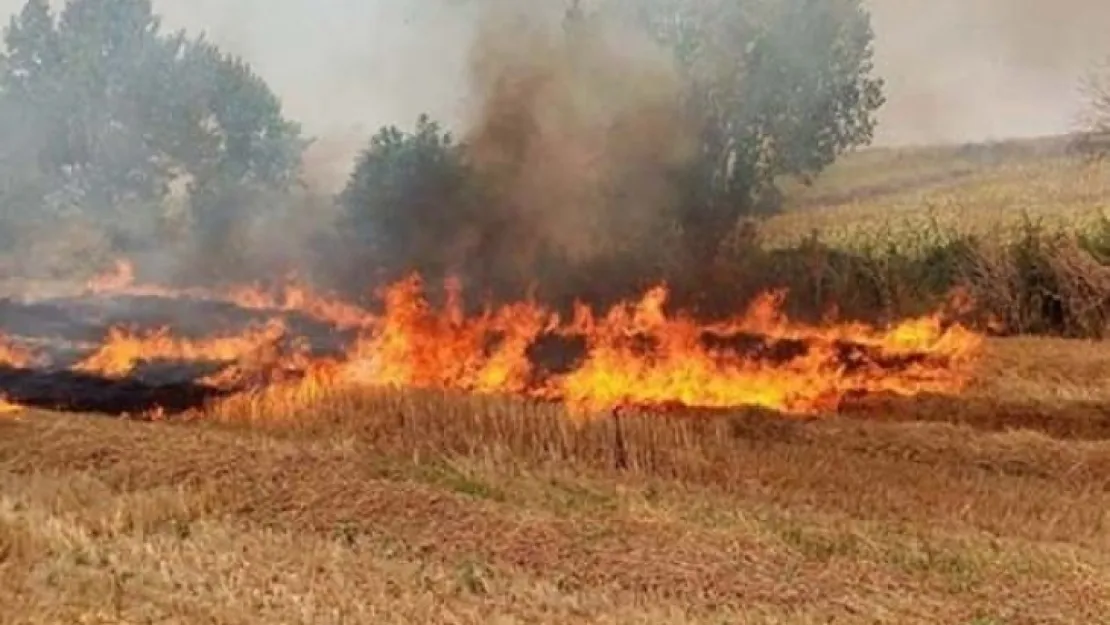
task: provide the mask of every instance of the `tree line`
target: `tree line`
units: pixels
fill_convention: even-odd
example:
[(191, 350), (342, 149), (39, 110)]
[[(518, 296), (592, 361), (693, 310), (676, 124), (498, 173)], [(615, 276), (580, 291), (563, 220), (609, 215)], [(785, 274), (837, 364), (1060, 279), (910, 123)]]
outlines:
[[(415, 111), (413, 128), (382, 127), (358, 156), (346, 188), (332, 200), (338, 216), (324, 251), (340, 258), (330, 273), (365, 278), (372, 270), (386, 280), (417, 269), (433, 280), (460, 271), (474, 275), (480, 288), (502, 282), (481, 263), (517, 263), (514, 276), (524, 280), (577, 274), (575, 289), (602, 279), (631, 284), (663, 271), (643, 261), (665, 243), (682, 249), (681, 271), (691, 275), (707, 267), (742, 217), (773, 213), (781, 203), (780, 183), (787, 178), (811, 180), (846, 151), (870, 143), (884, 98), (881, 79), (874, 75), (871, 18), (859, 0), (658, 0), (617, 4), (625, 20), (670, 53), (682, 83), (681, 108), (694, 150), (666, 174), (677, 192), (664, 225), (674, 240), (646, 240), (587, 266), (570, 267), (557, 249), (541, 249), (528, 258), (486, 260), (452, 256), (451, 243), (500, 201), (496, 184), (473, 166), (472, 147), (435, 121)], [(46, 0), (29, 0), (4, 31), (0, 83), (0, 246), (17, 250), (30, 232), (95, 231), (114, 253), (156, 250), (175, 237), (203, 241), (214, 251), (234, 249), (236, 225), (251, 214), (256, 219), (299, 185), (302, 155), (309, 142), (296, 122), (286, 118), (279, 98), (244, 60), (226, 53), (203, 37), (164, 29), (149, 0), (70, 0), (56, 13)], [(497, 247), (513, 231), (510, 224), (481, 225), (486, 248)], [(567, 16), (568, 37), (593, 18), (576, 4)]]

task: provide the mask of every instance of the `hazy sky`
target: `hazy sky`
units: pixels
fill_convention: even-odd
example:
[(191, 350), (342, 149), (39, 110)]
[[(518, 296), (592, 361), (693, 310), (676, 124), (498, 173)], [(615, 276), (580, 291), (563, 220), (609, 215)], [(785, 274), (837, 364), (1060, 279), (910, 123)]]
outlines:
[[(205, 31), (224, 48), (247, 57), (283, 98), (289, 114), (303, 122), (310, 133), (327, 138), (339, 153), (363, 141), (366, 133), (384, 123), (409, 124), (420, 110), (442, 119), (457, 119), (465, 93), (464, 60), (473, 21), (459, 8), (443, 8), (452, 0), (154, 0), (169, 26)], [(1110, 0), (868, 0), (874, 11), (879, 72), (887, 79), (889, 103), (881, 114), (880, 142), (955, 141), (1065, 131), (1076, 110), (1076, 80), (1085, 66), (1110, 50), (1103, 40), (1110, 24)], [(17, 0), (0, 0), (0, 8), (12, 12), (22, 3)]]
[(880, 139), (899, 142), (953, 141), (1055, 133), (1070, 130), (1081, 101), (1076, 85), (1087, 68), (1110, 53), (1110, 0), (865, 0), (872, 6), (878, 71), (887, 81), (888, 104), (882, 113)]

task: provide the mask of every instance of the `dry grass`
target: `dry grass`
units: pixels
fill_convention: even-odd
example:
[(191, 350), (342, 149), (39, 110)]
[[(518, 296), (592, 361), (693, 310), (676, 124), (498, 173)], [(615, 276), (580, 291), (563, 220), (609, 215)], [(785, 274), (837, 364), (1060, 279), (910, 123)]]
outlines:
[[(751, 413), (687, 418), (644, 415), (577, 425), (556, 407), (411, 393), (341, 394), (315, 392), (291, 403), (287, 394), (226, 406), (205, 420), (180, 424), (157, 424), (33, 414), (0, 425), (0, 622), (39, 623), (209, 622), (692, 623), (1098, 623), (1110, 612), (1109, 439), (1056, 430), (1055, 423), (1078, 418), (1075, 406), (1105, 396), (1105, 355), (1091, 345), (1042, 340), (996, 342), (964, 411), (961, 402), (924, 401), (858, 409), (847, 417), (802, 421)], [(1043, 416), (1014, 431), (990, 415), (1008, 412)]]
[(815, 319), (834, 308), (848, 318), (883, 321), (935, 311), (958, 289), (976, 301), (976, 324), (1009, 334), (1047, 334), (1072, 337), (1103, 337), (1110, 326), (1110, 160), (1094, 161), (1069, 154), (1057, 140), (984, 146), (872, 150), (849, 156), (835, 166), (811, 188), (793, 191), (790, 210), (755, 225), (745, 224), (725, 246), (718, 269), (720, 308), (736, 308), (755, 294), (775, 287), (788, 289), (787, 309), (793, 317)]
[(871, 150), (849, 156), (835, 166), (812, 187), (795, 193), (791, 210), (770, 220), (763, 229), (767, 243), (774, 247), (790, 247), (817, 230), (822, 241), (839, 248), (854, 250), (892, 245), (903, 251), (930, 245), (935, 238), (971, 234), (1004, 239), (1018, 235), (1027, 219), (1043, 224), (1048, 229), (1069, 232), (1083, 231), (1094, 227), (1110, 208), (1110, 163), (1087, 161), (1054, 148), (1016, 143), (993, 148), (932, 148)]

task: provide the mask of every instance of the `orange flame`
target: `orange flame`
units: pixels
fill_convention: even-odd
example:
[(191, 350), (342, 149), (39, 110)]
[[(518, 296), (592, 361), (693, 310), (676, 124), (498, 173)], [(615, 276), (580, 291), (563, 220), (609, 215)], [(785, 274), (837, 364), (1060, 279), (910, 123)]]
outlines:
[(318, 293), (292, 276), (285, 283), (276, 293), (268, 292), (258, 285), (233, 288), (221, 291), (195, 288), (177, 290), (156, 285), (136, 283), (133, 264), (126, 260), (118, 260), (112, 270), (87, 281), (85, 292), (94, 295), (122, 295), (160, 297), (170, 299), (189, 298), (206, 301), (226, 302), (248, 310), (298, 313), (343, 329), (354, 329), (369, 326), (373, 321), (373, 315), (358, 306)]
[[(348, 371), (352, 378), (369, 384), (382, 385), (453, 389), (468, 391), (518, 393), (524, 390), (530, 366), (525, 350), (546, 325), (543, 311), (537, 306), (527, 303), (509, 306), (496, 311), (488, 310), (478, 317), (466, 319), (461, 308), (457, 286), (451, 286), (449, 303), (441, 314), (433, 310), (421, 296), (422, 282), (414, 276), (387, 289), (385, 296), (386, 314), (372, 329), (372, 333), (356, 345)], [(499, 335), (502, 341), (490, 351), (486, 349), (486, 342)]]
[(277, 343), (284, 335), (286, 330), (283, 324), (275, 321), (258, 328), (252, 329), (239, 336), (221, 337), (192, 341), (173, 337), (169, 329), (164, 328), (147, 333), (135, 333), (122, 328), (111, 328), (103, 344), (93, 353), (72, 368), (77, 371), (116, 379), (128, 376), (143, 362), (163, 360), (170, 361), (206, 361), (224, 363), (241, 361), (256, 355)]
[(0, 416), (9, 416), (18, 414), (24, 411), (24, 407), (10, 401), (4, 395), (0, 394)]
[(15, 368), (27, 368), (36, 364), (40, 360), (33, 352), (15, 343), (8, 337), (0, 333), (0, 366)]
[(135, 277), (133, 264), (129, 261), (120, 259), (116, 261), (110, 271), (93, 277), (86, 284), (86, 291), (92, 294), (112, 293), (124, 291), (134, 286)]
[(309, 287), (292, 278), (275, 293), (269, 293), (257, 286), (235, 288), (222, 294), (209, 295), (210, 298), (226, 301), (245, 309), (267, 311), (296, 312), (342, 329), (353, 329), (370, 326), (373, 322), (373, 315), (361, 308), (338, 299), (319, 294)]
[[(277, 347), (286, 329), (277, 321), (239, 336), (190, 341), (173, 338), (166, 329), (142, 335), (115, 328), (97, 351), (78, 364), (76, 369), (115, 378), (130, 375), (142, 360), (228, 361), (237, 365), (205, 380), (226, 387), (240, 387), (248, 380), (264, 386), (295, 372), (306, 391), (297, 395), (316, 397), (320, 389), (348, 386), (420, 388), (521, 396), (564, 403), (589, 412), (629, 406), (715, 408), (753, 406), (797, 413), (814, 413), (836, 409), (845, 397), (857, 393), (955, 393), (964, 389), (981, 346), (981, 336), (938, 315), (908, 320), (888, 329), (857, 323), (811, 325), (792, 322), (782, 313), (783, 292), (767, 293), (739, 315), (706, 325), (687, 315), (667, 313), (668, 289), (662, 285), (649, 290), (637, 301), (622, 303), (600, 314), (581, 304), (567, 321), (537, 303), (528, 300), (466, 316), (457, 282), (448, 284), (448, 302), (437, 310), (424, 297), (421, 278), (414, 276), (390, 286), (383, 294), (384, 313), (377, 317), (356, 306), (320, 296), (294, 283), (275, 294), (254, 287), (201, 295), (253, 309), (299, 311), (337, 327), (360, 329), (361, 336), (339, 360), (313, 360), (304, 345), (286, 353)], [(113, 275), (90, 283), (99, 292), (154, 292), (160, 287), (136, 287), (128, 264), (120, 264)], [(532, 349), (549, 339), (556, 341), (558, 367), (547, 367)], [(198, 296), (196, 292), (174, 291), (172, 297)]]
[[(758, 299), (744, 315), (706, 327), (686, 316), (665, 314), (666, 287), (650, 289), (639, 302), (617, 305), (601, 318), (579, 305), (570, 323), (563, 323), (535, 303), (519, 303), (465, 319), (455, 298), (440, 312), (432, 311), (422, 296), (419, 278), (403, 281), (386, 291), (384, 318), (354, 352), (350, 363), (356, 379), (368, 384), (440, 388), (473, 392), (519, 394), (562, 401), (589, 410), (619, 407), (679, 405), (708, 408), (755, 406), (795, 412), (814, 412), (834, 406), (852, 392), (887, 392), (901, 394), (959, 391), (967, 381), (966, 366), (978, 351), (980, 338), (957, 324), (946, 328), (939, 317), (914, 319), (887, 330), (856, 324), (820, 328), (791, 323), (780, 313), (781, 293)], [(526, 351), (544, 332), (564, 337), (583, 336), (586, 344), (581, 364), (570, 372), (534, 382), (537, 372)], [(805, 351), (777, 362), (756, 358), (705, 345), (706, 333), (723, 337), (746, 333), (802, 343)], [(896, 369), (882, 364), (912, 357), (912, 361)], [(846, 342), (857, 350), (843, 355)], [(488, 347), (492, 337), (500, 338), (492, 348)], [(865, 360), (859, 350), (869, 350)]]
[[(0, 366), (22, 369), (32, 366), (39, 360), (36, 355), (24, 348), (15, 344), (7, 337), (0, 333)], [(0, 393), (0, 415), (9, 416), (17, 414), (23, 411), (23, 407), (10, 401), (4, 394)]]

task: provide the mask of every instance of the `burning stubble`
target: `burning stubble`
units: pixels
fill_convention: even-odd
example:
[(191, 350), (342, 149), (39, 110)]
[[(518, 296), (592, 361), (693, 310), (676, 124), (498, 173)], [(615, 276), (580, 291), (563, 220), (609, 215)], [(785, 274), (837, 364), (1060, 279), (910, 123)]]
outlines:
[[(430, 305), (421, 281), (409, 278), (386, 289), (382, 314), (334, 307), (319, 297), (257, 299), (246, 294), (190, 293), (131, 283), (126, 267), (89, 285), (102, 298), (86, 301), (85, 314), (77, 315), (65, 302), (40, 302), (34, 316), (66, 320), (72, 332), (102, 337), (80, 348), (38, 333), (35, 325), (7, 324), (19, 341), (34, 342), (33, 350), (0, 335), (0, 396), (10, 403), (51, 409), (156, 416), (246, 409), (268, 419), (273, 402), (304, 407), (336, 394), (403, 388), (489, 396), (513, 396), (541, 402), (561, 402), (582, 415), (629, 408), (715, 410), (754, 406), (800, 414), (831, 414), (852, 397), (959, 393), (966, 386), (981, 348), (980, 336), (945, 319), (947, 312), (905, 321), (889, 329), (856, 324), (813, 326), (792, 322), (781, 312), (782, 294), (767, 293), (741, 314), (706, 325), (685, 315), (665, 313), (668, 291), (660, 286), (604, 311), (581, 307), (568, 319), (532, 302), (521, 302), (467, 316), (455, 301), (441, 307)], [(155, 330), (133, 332), (115, 324), (105, 329), (104, 302), (125, 300), (142, 293), (150, 312), (179, 318), (184, 306), (208, 333), (188, 339), (148, 317)], [(238, 308), (244, 327), (213, 332), (228, 317), (229, 308), (211, 306), (219, 301)], [(356, 329), (329, 347), (329, 329)], [(31, 312), (12, 302), (4, 307), (11, 319)]]

